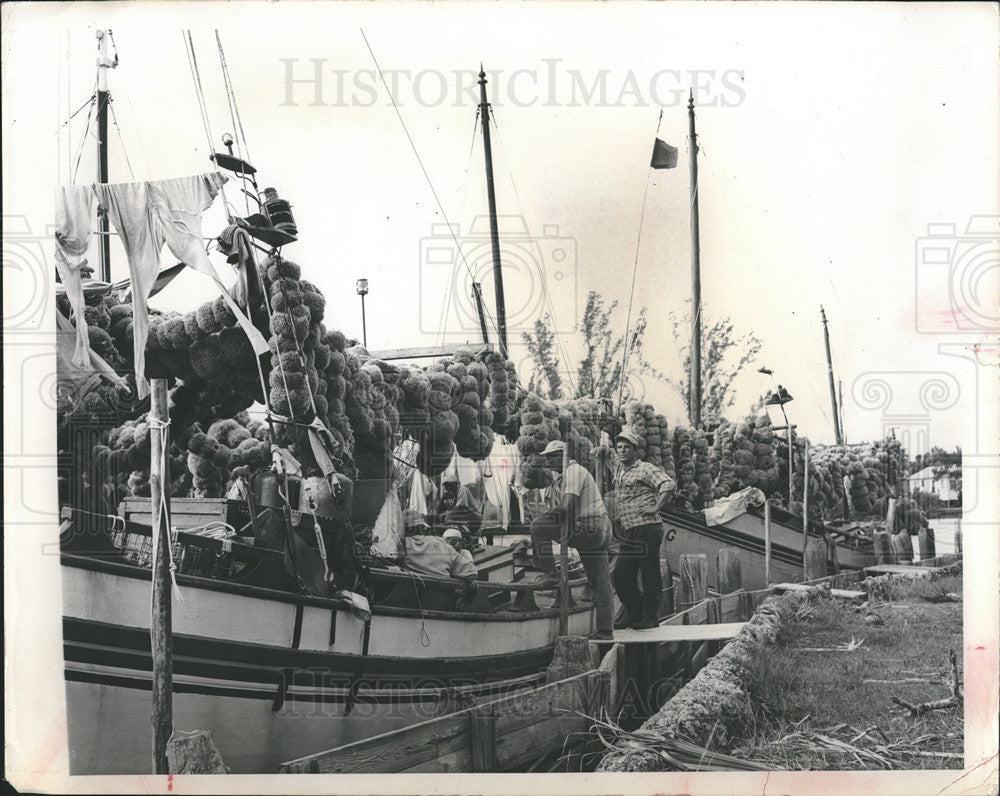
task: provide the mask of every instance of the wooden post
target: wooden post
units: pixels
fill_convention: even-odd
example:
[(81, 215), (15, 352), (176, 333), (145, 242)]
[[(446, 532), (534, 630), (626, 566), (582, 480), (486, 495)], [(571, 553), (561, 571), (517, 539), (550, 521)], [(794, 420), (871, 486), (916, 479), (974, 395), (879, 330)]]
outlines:
[(764, 536), (765, 558), (765, 588), (769, 588), (771, 583), (771, 559), (772, 555), (771, 546), (771, 506), (769, 500), (765, 499), (764, 508)]
[(671, 616), (674, 612), (674, 599), (673, 576), (666, 553), (665, 546), (667, 544), (664, 531), (664, 538), (661, 543), (660, 552), (660, 568), (662, 588), (660, 606), (658, 615), (661, 617)]
[(683, 611), (704, 600), (707, 596), (707, 586), (708, 558), (706, 554), (681, 554), (680, 559), (680, 599), (678, 608)]
[(809, 538), (806, 544), (806, 548), (804, 558), (804, 573), (806, 581), (815, 580), (827, 576), (827, 553), (826, 544), (824, 540), (816, 538)]
[(934, 529), (930, 527), (924, 527), (918, 532), (919, 556), (921, 561), (930, 560), (936, 558), (936, 549)]
[[(559, 592), (559, 635), (564, 636), (568, 634), (568, 616), (569, 598), (568, 575), (568, 540), (570, 527), (575, 518), (571, 518), (567, 515), (562, 518), (560, 530), (560, 569)], [(564, 433), (560, 422), (561, 437), (563, 442), (562, 463), (562, 474), (563, 494), (560, 498), (561, 502), (565, 494), (567, 469), (569, 465), (569, 439), (570, 435), (568, 427)]]
[(469, 712), (469, 723), (471, 747), (471, 765), (473, 773), (496, 773), (496, 757), (495, 738), (496, 716), (483, 708), (475, 708)]
[(723, 595), (739, 591), (742, 587), (741, 562), (737, 551), (733, 548), (726, 547), (718, 550), (716, 558), (718, 592)]
[(884, 531), (876, 531), (873, 535), (873, 544), (876, 561), (878, 565), (893, 563), (890, 542), (890, 535)]
[(954, 550), (955, 554), (960, 555), (962, 554), (962, 537), (961, 518), (958, 518), (954, 532)]
[(838, 558), (837, 545), (836, 540), (831, 537), (827, 537), (826, 542), (827, 547), (828, 567), (833, 575), (839, 575), (841, 571)]
[(903, 533), (893, 534), (890, 538), (891, 563), (908, 565), (912, 564), (912, 549), (908, 557), (907, 552), (907, 548)]
[(152, 587), (152, 618), (150, 631), (152, 660), (152, 766), (154, 774), (168, 774), (166, 751), (173, 727), (172, 700), (172, 604), (171, 600), (169, 488), (170, 480), (168, 451), (169, 445), (167, 386), (165, 379), (152, 379), (151, 384), (150, 434), (151, 438), (150, 482), (152, 515), (152, 529), (156, 542), (156, 554), (153, 564)]

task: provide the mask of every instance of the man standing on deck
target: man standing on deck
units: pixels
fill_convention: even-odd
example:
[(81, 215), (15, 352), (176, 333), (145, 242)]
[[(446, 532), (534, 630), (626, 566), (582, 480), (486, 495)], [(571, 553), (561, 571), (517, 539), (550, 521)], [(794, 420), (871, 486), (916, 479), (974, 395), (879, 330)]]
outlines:
[[(662, 591), (659, 554), (662, 537), (662, 528), (659, 512), (664, 508), (677, 484), (661, 469), (638, 458), (639, 439), (630, 429), (623, 429), (616, 437), (616, 447), (621, 463), (614, 480), (617, 502), (617, 515), (621, 525), (620, 550), (615, 562), (613, 577), (615, 590), (626, 611), (624, 618), (614, 626), (645, 629), (658, 627), (658, 613)], [(641, 572), (643, 590), (638, 589), (637, 576)]]
[(569, 526), (568, 545), (577, 549), (594, 595), (597, 629), (589, 637), (601, 640), (612, 640), (613, 600), (608, 558), (608, 549), (611, 538), (611, 529), (604, 505), (592, 475), (576, 461), (571, 460), (563, 473), (563, 456), (565, 445), (562, 441), (551, 441), (542, 452), (548, 468), (555, 473), (554, 487), (559, 498), (559, 504), (532, 522), (531, 529), (534, 562), (544, 573), (542, 582), (555, 584), (559, 582), (553, 557), (552, 542), (558, 542), (565, 522)]

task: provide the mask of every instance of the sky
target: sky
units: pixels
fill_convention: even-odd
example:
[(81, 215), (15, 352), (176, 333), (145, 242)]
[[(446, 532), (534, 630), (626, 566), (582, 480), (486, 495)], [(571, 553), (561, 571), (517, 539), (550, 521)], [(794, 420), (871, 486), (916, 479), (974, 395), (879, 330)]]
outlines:
[[(735, 381), (732, 416), (740, 416), (778, 381), (794, 395), (791, 418), (814, 443), (834, 441), (820, 311), (826, 308), (836, 377), (843, 385), (846, 436), (852, 442), (875, 439), (894, 426), (917, 446), (968, 444), (969, 418), (983, 410), (975, 363), (963, 347), (996, 339), (1000, 265), (997, 252), (998, 94), (995, 12), (988, 5), (660, 4), (207, 4), (184, 5), (216, 150), (223, 132), (236, 132), (225, 94), (215, 30), (222, 42), (249, 156), (264, 187), (272, 185), (293, 204), (300, 240), (283, 251), (328, 298), (327, 326), (361, 338), (361, 307), (354, 280), (367, 277), (366, 332), (372, 350), (479, 340), (468, 294), (471, 271), (482, 284), (488, 310), (495, 316), (482, 141), (476, 123), (479, 63), (488, 69), (497, 195), (511, 354), (526, 381), (530, 369), (519, 334), (547, 311), (554, 317), (571, 386), (581, 349), (575, 328), (589, 289), (618, 304), (616, 326), (623, 331), (629, 300), (647, 312), (646, 359), (675, 379), (682, 369), (670, 315), (684, 313), (692, 292), (686, 94), (694, 91), (698, 129), (702, 300), (707, 321), (728, 315), (738, 334), (753, 333), (763, 343), (757, 362)], [(108, 74), (116, 120), (110, 140), (112, 182), (166, 178), (207, 170), (209, 149), (175, 3), (5, 5), (4, 82), (4, 213), (23, 216), (33, 236), (51, 230), (53, 185), (95, 180), (94, 136), (82, 143), (87, 109), (65, 124), (94, 90), (97, 29), (111, 28), (120, 64)], [(153, 300), (162, 308), (186, 310), (215, 295), (210, 281), (190, 273)], [(677, 422), (686, 412), (677, 393), (648, 375), (635, 375), (629, 389)], [(681, 149), (678, 169), (652, 171), (648, 161), (656, 135)], [(977, 310), (964, 334), (943, 333), (963, 300)], [(927, 263), (928, 225), (955, 225), (933, 249), (939, 262)], [(205, 217), (206, 236), (222, 228), (223, 213), (219, 202)], [(14, 291), (36, 277), (21, 270), (6, 278)], [(244, 213), (237, 186), (231, 182), (225, 197)], [(987, 235), (965, 234), (974, 215)], [(455, 229), (470, 269), (456, 259)], [(114, 278), (126, 276), (124, 260), (116, 256)], [(215, 255), (224, 280), (233, 272)]]

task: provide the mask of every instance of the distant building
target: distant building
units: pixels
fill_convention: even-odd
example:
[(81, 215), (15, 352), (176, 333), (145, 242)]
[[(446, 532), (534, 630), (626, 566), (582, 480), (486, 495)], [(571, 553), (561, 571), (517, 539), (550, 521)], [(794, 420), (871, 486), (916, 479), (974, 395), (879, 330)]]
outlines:
[(935, 495), (943, 502), (961, 501), (961, 467), (950, 467), (945, 470), (939, 466), (928, 466), (909, 476), (907, 480), (910, 492), (918, 490), (922, 492)]

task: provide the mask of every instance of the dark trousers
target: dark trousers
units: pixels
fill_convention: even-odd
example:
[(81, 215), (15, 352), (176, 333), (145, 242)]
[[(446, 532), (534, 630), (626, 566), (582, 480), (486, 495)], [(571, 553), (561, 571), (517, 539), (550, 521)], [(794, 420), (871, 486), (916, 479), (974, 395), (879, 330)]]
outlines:
[[(619, 550), (612, 575), (615, 590), (625, 609), (629, 620), (656, 619), (662, 594), (662, 583), (659, 553), (663, 533), (661, 523), (654, 523), (623, 530), (619, 540)], [(643, 586), (640, 592), (637, 580), (640, 572)]]
[[(568, 539), (568, 546), (576, 548), (594, 595), (596, 629), (611, 631), (613, 623), (613, 599), (609, 568), (608, 553), (610, 534), (603, 519), (583, 519), (574, 524)], [(552, 542), (559, 542), (562, 530), (558, 512), (548, 512), (531, 523), (531, 532), (534, 559), (541, 570), (549, 572), (555, 572)]]

